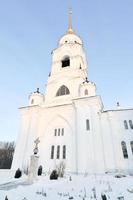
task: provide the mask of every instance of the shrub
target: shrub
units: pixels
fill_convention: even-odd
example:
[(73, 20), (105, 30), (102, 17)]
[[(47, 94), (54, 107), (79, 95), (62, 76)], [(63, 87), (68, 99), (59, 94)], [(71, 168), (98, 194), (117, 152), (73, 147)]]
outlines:
[(38, 176), (41, 176), (42, 174), (42, 166), (40, 165), (38, 169)]
[(56, 170), (53, 170), (51, 174), (50, 175), (50, 180), (54, 180), (58, 179), (58, 174)]
[(16, 171), (14, 178), (20, 178), (22, 175), (22, 171), (18, 168)]

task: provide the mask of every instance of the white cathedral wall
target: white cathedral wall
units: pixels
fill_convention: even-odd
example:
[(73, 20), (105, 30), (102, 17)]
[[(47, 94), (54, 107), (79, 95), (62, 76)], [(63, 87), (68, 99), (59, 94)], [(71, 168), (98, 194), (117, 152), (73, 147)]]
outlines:
[(103, 144), (104, 154), (105, 170), (107, 172), (112, 172), (117, 170), (116, 157), (116, 153), (114, 147), (114, 138), (112, 134), (112, 128), (111, 121), (110, 116), (111, 118), (110, 114), (108, 117), (108, 113), (100, 113), (101, 130), (102, 134)]
[[(75, 172), (75, 145), (74, 124), (74, 120), (73, 109), (72, 105), (64, 105), (57, 107), (55, 106), (47, 108), (42, 109), (41, 114), (39, 136), (41, 142), (39, 145), (39, 149), (40, 163), (46, 171), (50, 171), (55, 168), (57, 164), (58, 164), (62, 161), (66, 163), (66, 170), (69, 171)], [(60, 128), (60, 129), (64, 128), (64, 136), (54, 136), (54, 130)], [(63, 145), (66, 145), (66, 159), (62, 159), (62, 149)], [(60, 155), (60, 159), (56, 159), (57, 149), (57, 145), (60, 145), (61, 150)], [(55, 146), (55, 150), (54, 159), (51, 159), (51, 146), (53, 145)]]
[(20, 132), (18, 137), (16, 146), (15, 150), (14, 159), (13, 157), (12, 169), (16, 169), (18, 168), (22, 169), (26, 169), (29, 164), (30, 158), (30, 157), (33, 153), (34, 145), (34, 140), (35, 140), (37, 135), (38, 119), (38, 106), (32, 106), (34, 107), (30, 107), (22, 108), (20, 109), (21, 115), (21, 121)]
[[(127, 120), (127, 123), (130, 120), (132, 120), (133, 114), (133, 110), (121, 110), (113, 112), (114, 129), (113, 134), (115, 142), (117, 157), (118, 158), (117, 161), (118, 162), (117, 165), (118, 165), (120, 170), (133, 173), (133, 167), (132, 169), (133, 163), (133, 155), (131, 150), (130, 141), (133, 141), (133, 128), (132, 130), (129, 126), (129, 122), (128, 125), (129, 129), (126, 130), (124, 126), (124, 120)], [(122, 141), (125, 141), (127, 146), (128, 158), (129, 159), (124, 159), (122, 151), (121, 144)]]
[[(102, 142), (101, 138), (101, 134), (99, 131), (99, 125), (100, 127), (98, 113), (101, 108), (100, 101), (99, 97), (90, 97), (90, 98), (75, 100), (75, 107), (77, 119), (77, 146), (78, 162), (77, 160), (78, 166), (78, 172), (85, 173), (89, 173), (100, 172), (98, 173), (104, 172), (103, 152)], [(86, 131), (86, 119), (89, 119), (90, 123), (90, 130)]]
[[(118, 110), (114, 111), (109, 111), (102, 113), (101, 117), (102, 125), (103, 138), (104, 142), (105, 155), (106, 167), (106, 171), (113, 171), (120, 172), (133, 173), (133, 167), (132, 169), (133, 163), (133, 155), (131, 151), (130, 141), (133, 141), (133, 130), (131, 129), (126, 130), (124, 127), (124, 120), (127, 120), (132, 119), (133, 113), (133, 111), (129, 110)], [(125, 141), (127, 145), (127, 149), (129, 157), (128, 159), (124, 159), (122, 150), (121, 146), (121, 142), (124, 141)]]

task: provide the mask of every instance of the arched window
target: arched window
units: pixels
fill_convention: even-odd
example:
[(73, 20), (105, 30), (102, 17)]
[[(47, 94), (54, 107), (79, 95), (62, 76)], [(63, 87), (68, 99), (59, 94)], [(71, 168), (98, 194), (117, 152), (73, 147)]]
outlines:
[(64, 136), (64, 128), (62, 128), (62, 136)]
[(54, 136), (57, 136), (57, 129), (55, 129), (54, 134)]
[(125, 129), (128, 129), (128, 125), (126, 120), (124, 120), (124, 125)]
[(130, 144), (132, 153), (133, 155), (133, 141), (130, 142)]
[(42, 174), (42, 168), (41, 164), (38, 168), (38, 176), (41, 176)]
[(128, 154), (126, 144), (126, 142), (122, 141), (121, 143), (123, 154), (123, 156), (126, 160), (128, 158)]
[(63, 145), (63, 159), (66, 159), (66, 145)]
[(131, 129), (133, 129), (133, 124), (132, 120), (129, 120), (129, 124)]
[(59, 159), (60, 155), (60, 146), (58, 144), (57, 149), (57, 159)]
[(70, 94), (69, 89), (64, 85), (60, 87), (57, 92), (56, 95), (57, 96), (67, 95)]
[(86, 119), (86, 129), (87, 131), (90, 130), (90, 124), (89, 119)]
[(62, 61), (62, 68), (70, 66), (70, 60), (69, 56), (66, 56)]
[(34, 99), (32, 99), (31, 102), (31, 104), (34, 104)]
[(89, 90), (85, 89), (84, 94), (87, 95), (88, 95), (88, 91)]
[(58, 136), (60, 136), (60, 127), (58, 130)]
[(51, 159), (54, 159), (54, 146), (52, 144), (51, 149)]

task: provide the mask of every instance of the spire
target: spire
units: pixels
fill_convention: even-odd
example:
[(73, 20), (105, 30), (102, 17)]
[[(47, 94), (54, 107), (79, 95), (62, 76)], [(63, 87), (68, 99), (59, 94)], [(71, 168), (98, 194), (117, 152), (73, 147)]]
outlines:
[(68, 29), (67, 33), (72, 34), (74, 33), (72, 27), (72, 9), (70, 7), (69, 12), (69, 20)]

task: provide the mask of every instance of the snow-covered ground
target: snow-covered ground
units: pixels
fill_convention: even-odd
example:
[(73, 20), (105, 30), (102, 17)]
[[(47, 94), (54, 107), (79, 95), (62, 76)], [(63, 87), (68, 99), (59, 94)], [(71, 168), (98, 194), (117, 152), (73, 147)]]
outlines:
[[(67, 175), (63, 178), (59, 178), (58, 180), (49, 180), (49, 176), (44, 176), (39, 177), (37, 181), (33, 184), (28, 184), (26, 175), (19, 179), (13, 179), (14, 172), (8, 171), (4, 171), (0, 170), (0, 200), (5, 200), (5, 197), (7, 194), (8, 200), (42, 200), (46, 199), (47, 200), (67, 200), (71, 199), (78, 200), (92, 200), (94, 199), (101, 200), (101, 193), (106, 194), (107, 198), (111, 200), (116, 200), (123, 196), (125, 200), (133, 200), (133, 177), (129, 176), (120, 178), (115, 178), (114, 175), (86, 175), (88, 176), (78, 175)], [(72, 180), (70, 180), (70, 176), (71, 176)], [(95, 196), (96, 194), (96, 198), (94, 198)]]

